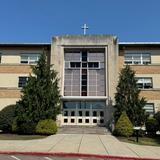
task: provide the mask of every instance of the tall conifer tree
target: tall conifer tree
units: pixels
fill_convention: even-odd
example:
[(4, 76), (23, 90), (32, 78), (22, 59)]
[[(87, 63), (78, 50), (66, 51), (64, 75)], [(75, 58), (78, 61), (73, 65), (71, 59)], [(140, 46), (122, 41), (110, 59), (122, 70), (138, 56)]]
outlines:
[(51, 68), (52, 66), (48, 65), (46, 59), (46, 55), (42, 54), (36, 66), (33, 66), (32, 69), (33, 75), (30, 75), (30, 76), (26, 85), (22, 90), (22, 93), (21, 100), (17, 103), (16, 108), (16, 123), (20, 132), (28, 132), (27, 128), (24, 129), (24, 125), (29, 125), (34, 124), (30, 132), (34, 129), (39, 120), (47, 119), (51, 119), (56, 120), (56, 116), (60, 111), (60, 95), (58, 86), (58, 82), (57, 73), (54, 69), (52, 71)]
[(135, 78), (135, 72), (132, 70), (131, 70), (130, 66), (127, 65), (126, 67), (122, 69), (120, 74), (119, 79), (118, 85), (116, 89), (117, 91), (115, 95), (115, 108), (114, 117), (116, 122), (124, 110), (127, 114), (129, 118), (134, 125), (140, 125), (144, 122), (145, 116), (144, 106), (146, 103), (145, 99), (142, 97), (141, 99), (139, 96), (140, 91), (137, 86), (137, 81)]

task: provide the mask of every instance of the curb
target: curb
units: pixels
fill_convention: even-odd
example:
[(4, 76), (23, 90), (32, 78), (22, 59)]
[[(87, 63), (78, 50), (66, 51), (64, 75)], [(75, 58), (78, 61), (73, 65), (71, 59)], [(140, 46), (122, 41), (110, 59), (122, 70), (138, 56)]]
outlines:
[(93, 154), (77, 153), (73, 153), (57, 152), (24, 152), (8, 151), (0, 151), (0, 156), (1, 154), (8, 155), (23, 155), (30, 156), (28, 155), (35, 156), (50, 156), (65, 157), (71, 157), (86, 158), (93, 158), (104, 159), (109, 158), (111, 160), (160, 160), (160, 159), (152, 158), (146, 158), (130, 157), (120, 156), (104, 155)]

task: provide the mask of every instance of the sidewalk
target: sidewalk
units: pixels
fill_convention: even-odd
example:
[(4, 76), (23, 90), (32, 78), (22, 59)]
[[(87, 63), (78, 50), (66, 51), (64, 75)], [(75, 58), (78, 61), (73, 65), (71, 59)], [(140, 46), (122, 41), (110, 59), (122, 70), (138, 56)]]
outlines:
[(58, 135), (53, 135), (43, 139), (35, 140), (29, 140), (23, 141), (19, 140), (14, 141), (14, 140), (10, 141), (6, 140), (0, 141), (0, 151), (3, 152), (3, 151), (8, 152), (12, 151), (13, 152), (38, 152), (57, 153), (61, 153), (59, 152), (68, 153), (79, 153), (92, 154), (105, 155), (129, 157), (154, 158), (160, 159), (160, 147), (146, 146), (132, 144), (121, 142), (111, 135), (102, 135), (82, 134), (56, 134)]

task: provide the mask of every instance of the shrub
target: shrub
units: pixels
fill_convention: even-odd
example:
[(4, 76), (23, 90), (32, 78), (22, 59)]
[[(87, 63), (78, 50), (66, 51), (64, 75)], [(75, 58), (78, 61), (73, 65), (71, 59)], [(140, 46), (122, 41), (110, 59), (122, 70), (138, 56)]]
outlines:
[(160, 130), (160, 111), (158, 111), (154, 116), (154, 118), (158, 121), (159, 125), (159, 132)]
[(116, 134), (118, 136), (123, 136), (128, 137), (132, 135), (133, 133), (133, 126), (126, 113), (127, 112), (122, 112), (122, 113), (115, 126), (115, 129), (114, 134)]
[[(141, 129), (138, 131), (138, 136), (140, 137), (144, 137), (146, 135), (146, 131)], [(133, 136), (137, 136), (137, 134), (135, 130), (133, 132)]]
[(12, 125), (15, 115), (15, 105), (9, 105), (7, 106), (0, 111), (0, 130), (2, 130), (4, 132), (11, 132), (12, 130)]
[(18, 121), (18, 124), (15, 118), (12, 125), (12, 132), (14, 132), (20, 134), (30, 134), (28, 135), (33, 134), (35, 134), (36, 123), (33, 122), (28, 120), (29, 121), (20, 121), (22, 122)]
[(155, 118), (151, 117), (150, 116), (147, 120), (145, 126), (146, 124), (146, 130), (148, 135), (156, 135), (157, 130), (158, 132), (159, 127), (158, 122)]
[(37, 134), (48, 135), (55, 134), (57, 131), (57, 127), (56, 122), (51, 119), (48, 119), (44, 120), (40, 120), (37, 125), (36, 128), (36, 132)]

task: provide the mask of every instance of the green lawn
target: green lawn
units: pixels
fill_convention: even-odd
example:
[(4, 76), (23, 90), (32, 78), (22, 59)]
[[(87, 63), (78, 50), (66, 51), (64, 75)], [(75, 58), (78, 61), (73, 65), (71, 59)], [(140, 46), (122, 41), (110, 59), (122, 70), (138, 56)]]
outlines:
[(147, 145), (156, 146), (160, 146), (160, 134), (159, 136), (153, 137), (146, 137), (148, 136), (143, 137), (139, 137), (139, 141), (137, 144), (136, 140), (136, 137), (128, 137), (130, 138), (122, 137), (117, 137), (119, 140), (124, 142), (131, 143), (142, 145)]
[(0, 133), (0, 140), (28, 140), (37, 139), (41, 139), (46, 137), (48, 136), (34, 135), (22, 135), (12, 134), (8, 134)]

